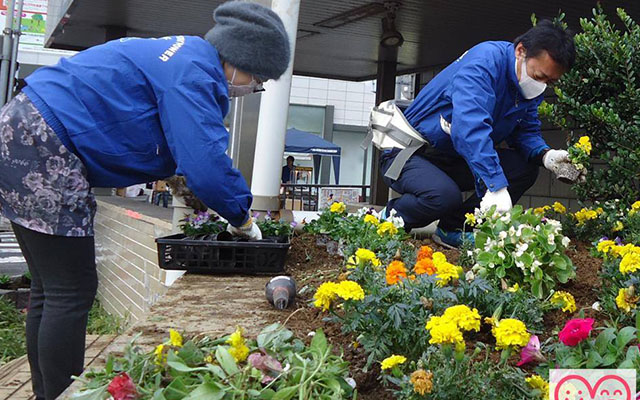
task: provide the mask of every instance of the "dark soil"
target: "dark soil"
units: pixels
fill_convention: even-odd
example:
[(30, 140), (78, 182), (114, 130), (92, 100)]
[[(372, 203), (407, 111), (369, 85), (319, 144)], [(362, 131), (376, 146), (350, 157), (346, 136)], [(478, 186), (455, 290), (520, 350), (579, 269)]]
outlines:
[[(359, 399), (370, 400), (382, 400), (393, 399), (391, 393), (386, 391), (378, 379), (380, 373), (379, 366), (374, 366), (369, 372), (363, 372), (366, 361), (366, 355), (361, 347), (354, 347), (354, 336), (342, 333), (339, 325), (326, 320), (326, 314), (309, 305), (316, 288), (322, 283), (329, 280), (337, 280), (342, 271), (343, 257), (326, 252), (334, 252), (333, 244), (315, 236), (305, 234), (293, 238), (285, 271), (296, 280), (298, 287), (297, 307), (286, 322), (286, 326), (300, 338), (310, 342), (309, 332), (322, 328), (334, 347), (336, 354), (343, 353), (343, 358), (351, 364), (351, 376), (356, 380)], [(577, 311), (572, 314), (564, 313), (558, 309), (545, 314), (545, 334), (541, 336), (541, 341), (557, 333), (569, 319), (578, 317), (578, 313), (583, 310), (586, 317), (591, 317), (598, 320), (596, 311), (590, 307), (597, 299), (597, 289), (601, 284), (599, 273), (603, 260), (591, 257), (588, 244), (579, 242), (567, 251), (576, 268), (576, 278), (565, 285), (560, 285), (557, 289), (570, 292), (576, 298)], [(418, 240), (410, 240), (418, 248), (423, 245), (429, 245), (435, 251), (443, 252), (451, 263), (457, 263), (460, 252), (442, 247), (428, 239), (422, 241)], [(475, 342), (480, 341), (489, 344), (494, 342), (489, 327), (483, 324), (483, 329), (469, 338), (467, 345), (468, 351), (473, 351)], [(519, 359), (519, 355), (514, 353), (508, 363), (515, 364)], [(499, 362), (500, 352), (492, 352), (492, 360)]]

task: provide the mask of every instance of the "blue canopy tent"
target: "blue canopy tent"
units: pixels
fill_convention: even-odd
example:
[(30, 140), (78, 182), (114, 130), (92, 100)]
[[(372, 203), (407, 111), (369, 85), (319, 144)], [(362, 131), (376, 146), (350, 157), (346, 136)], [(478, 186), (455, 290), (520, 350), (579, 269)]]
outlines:
[(335, 182), (339, 184), (340, 161), (341, 151), (340, 147), (324, 139), (317, 135), (311, 133), (298, 130), (294, 128), (289, 128), (286, 133), (285, 144), (285, 151), (295, 153), (304, 153), (313, 155), (315, 182), (317, 185), (319, 177), (320, 165), (321, 156), (331, 156), (333, 162)]

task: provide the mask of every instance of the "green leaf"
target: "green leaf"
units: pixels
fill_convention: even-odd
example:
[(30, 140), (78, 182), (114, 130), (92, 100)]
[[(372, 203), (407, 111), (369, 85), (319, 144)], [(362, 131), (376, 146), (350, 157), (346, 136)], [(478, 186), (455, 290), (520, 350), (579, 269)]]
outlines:
[(535, 296), (539, 298), (543, 298), (542, 282), (540, 281), (534, 281), (532, 285), (532, 292)]
[(218, 346), (215, 353), (216, 358), (221, 367), (227, 375), (232, 375), (238, 372), (238, 368), (236, 363), (234, 359), (229, 352), (224, 346)]
[(178, 377), (173, 379), (169, 385), (165, 388), (164, 393), (166, 400), (181, 400), (189, 394), (189, 390), (184, 383), (182, 377)]
[(166, 400), (166, 398), (163, 393), (164, 389), (157, 389), (154, 393), (152, 399), (153, 400)]
[(315, 334), (310, 345), (310, 350), (317, 353), (319, 355), (325, 354), (327, 350), (328, 345), (326, 337), (322, 330), (323, 329), (318, 329)]
[(187, 396), (182, 400), (219, 400), (223, 398), (226, 393), (221, 389), (213, 382), (205, 382), (200, 385)]
[(607, 328), (600, 333), (596, 339), (594, 346), (598, 353), (605, 354), (608, 345), (615, 337), (614, 328)]
[(261, 399), (259, 400), (272, 400), (275, 395), (276, 392), (274, 390), (270, 389), (267, 389), (263, 390), (259, 398)]
[(580, 368), (581, 364), (582, 364), (583, 360), (575, 356), (571, 356), (564, 360), (563, 361), (563, 367), (567, 367), (573, 369)]
[(603, 360), (601, 356), (595, 351), (590, 351), (588, 357), (586, 365), (586, 368), (591, 369), (598, 367), (601, 364)]
[(279, 389), (272, 398), (272, 400), (289, 400), (291, 399), (297, 394), (298, 390), (298, 385), (294, 385), (296, 386), (287, 387)]
[(640, 349), (636, 346), (630, 346), (627, 350), (626, 356), (626, 360), (628, 361), (635, 362), (640, 359)]
[(604, 367), (612, 365), (616, 362), (617, 358), (615, 354), (609, 353), (608, 353), (603, 356), (602, 366)]
[(624, 349), (630, 341), (631, 342), (635, 337), (636, 333), (635, 327), (625, 327), (620, 330), (616, 338), (616, 347), (620, 350)]
[(203, 351), (199, 350), (192, 340), (187, 341), (183, 347), (178, 350), (178, 356), (188, 365), (195, 365), (201, 362), (204, 357)]
[(106, 397), (107, 389), (108, 384), (97, 388), (83, 391), (75, 393), (71, 396), (71, 399), (78, 400), (102, 400)]

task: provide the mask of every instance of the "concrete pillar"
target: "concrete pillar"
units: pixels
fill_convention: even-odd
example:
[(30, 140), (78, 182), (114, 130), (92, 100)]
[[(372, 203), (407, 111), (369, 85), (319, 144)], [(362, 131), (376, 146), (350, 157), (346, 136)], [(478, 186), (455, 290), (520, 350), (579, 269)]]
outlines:
[[(394, 99), (395, 95), (395, 86), (397, 69), (398, 47), (389, 47), (379, 46), (379, 53), (376, 87), (376, 105), (384, 101)], [(379, 168), (381, 152), (377, 148), (373, 147), (371, 177), (371, 204), (380, 205), (386, 205), (389, 198), (389, 189), (382, 179), (382, 175)]]
[(272, 0), (272, 8), (281, 18), (289, 36), (291, 52), (291, 59), (287, 71), (276, 81), (268, 81), (265, 85), (265, 91), (262, 95), (259, 116), (251, 189), (254, 196), (252, 208), (256, 210), (279, 210), (279, 193), (282, 163), (288, 115), (290, 93), (300, 4), (300, 0)]
[[(324, 120), (323, 133), (322, 138), (330, 142), (333, 142), (333, 132), (334, 110), (334, 106), (330, 105), (325, 108), (325, 116)], [(331, 177), (331, 166), (333, 161), (332, 157), (321, 157), (320, 184), (329, 184)]]

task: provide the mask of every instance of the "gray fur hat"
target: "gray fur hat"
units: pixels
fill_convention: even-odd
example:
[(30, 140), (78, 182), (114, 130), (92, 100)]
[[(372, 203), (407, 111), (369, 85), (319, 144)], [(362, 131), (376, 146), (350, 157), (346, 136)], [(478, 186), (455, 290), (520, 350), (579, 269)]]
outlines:
[(245, 72), (250, 73), (262, 80), (279, 78), (287, 69), (290, 58), (290, 48), (289, 39), (280, 17), (270, 9), (259, 4), (240, 1), (229, 1), (221, 5), (214, 11), (213, 15), (216, 25), (205, 35), (205, 39), (212, 43), (219, 53), (223, 60)]

